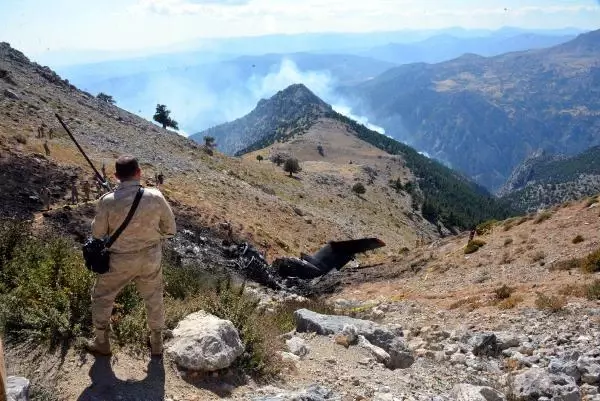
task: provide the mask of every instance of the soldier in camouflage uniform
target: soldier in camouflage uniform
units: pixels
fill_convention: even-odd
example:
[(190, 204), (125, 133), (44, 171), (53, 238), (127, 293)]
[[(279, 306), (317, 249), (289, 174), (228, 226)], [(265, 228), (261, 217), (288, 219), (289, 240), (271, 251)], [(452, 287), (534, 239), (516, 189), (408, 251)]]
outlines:
[[(111, 353), (109, 337), (109, 323), (115, 298), (128, 283), (134, 282), (145, 302), (149, 326), (151, 331), (150, 342), (152, 355), (161, 355), (163, 350), (162, 331), (164, 328), (163, 281), (161, 263), (161, 239), (173, 237), (176, 231), (174, 215), (169, 205), (159, 190), (152, 188), (146, 188), (132, 220), (110, 249), (110, 271), (98, 276), (92, 295), (92, 316), (96, 337), (88, 345), (88, 351), (107, 355)], [(116, 163), (116, 177), (121, 181), (116, 190), (103, 196), (98, 203), (96, 216), (92, 224), (92, 233), (94, 238), (102, 239), (113, 233), (121, 225), (129, 211), (134, 198), (140, 187), (141, 170), (136, 159), (131, 156), (121, 156)]]

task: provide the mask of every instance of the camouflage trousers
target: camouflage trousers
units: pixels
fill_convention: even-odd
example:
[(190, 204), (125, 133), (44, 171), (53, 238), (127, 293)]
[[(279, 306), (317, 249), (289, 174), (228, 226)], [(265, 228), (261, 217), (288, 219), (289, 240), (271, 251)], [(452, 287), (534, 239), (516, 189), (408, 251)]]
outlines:
[(161, 244), (135, 253), (119, 254), (110, 254), (110, 268), (108, 272), (98, 276), (92, 294), (92, 319), (94, 327), (98, 329), (108, 329), (115, 299), (127, 284), (134, 282), (138, 291), (144, 300), (148, 319), (148, 324), (151, 330), (160, 330), (164, 328), (163, 280), (161, 262)]

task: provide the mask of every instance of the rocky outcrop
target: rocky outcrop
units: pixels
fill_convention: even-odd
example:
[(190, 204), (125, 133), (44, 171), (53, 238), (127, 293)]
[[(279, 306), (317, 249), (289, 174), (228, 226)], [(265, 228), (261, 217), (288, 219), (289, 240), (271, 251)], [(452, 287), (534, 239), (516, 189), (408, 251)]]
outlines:
[(305, 309), (300, 309), (294, 313), (296, 324), (296, 330), (299, 332), (314, 332), (320, 335), (333, 335), (344, 332), (344, 326), (354, 326), (356, 329), (356, 334), (364, 336), (370, 343), (387, 350), (395, 339), (403, 334), (400, 329), (392, 330), (386, 327), (367, 320), (357, 319), (345, 316), (324, 315)]
[(181, 368), (200, 371), (213, 371), (229, 367), (243, 352), (244, 348), (236, 329), (230, 321), (220, 319), (203, 311), (200, 311), (189, 315), (179, 323), (173, 331), (173, 338), (167, 346), (167, 353)]

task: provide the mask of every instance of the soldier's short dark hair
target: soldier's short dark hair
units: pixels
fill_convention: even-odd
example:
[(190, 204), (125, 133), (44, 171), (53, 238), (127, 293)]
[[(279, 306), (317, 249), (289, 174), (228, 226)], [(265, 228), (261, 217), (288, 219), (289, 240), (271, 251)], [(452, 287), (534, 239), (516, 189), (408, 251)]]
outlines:
[(115, 164), (115, 168), (116, 176), (122, 181), (130, 179), (135, 176), (139, 169), (139, 165), (138, 161), (134, 156), (128, 155), (123, 155), (118, 158)]

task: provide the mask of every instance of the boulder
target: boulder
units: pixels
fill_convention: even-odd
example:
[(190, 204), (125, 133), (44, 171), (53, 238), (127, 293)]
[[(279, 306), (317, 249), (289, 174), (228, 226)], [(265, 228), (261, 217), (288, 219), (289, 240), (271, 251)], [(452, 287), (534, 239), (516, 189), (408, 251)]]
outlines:
[(469, 346), (472, 353), (477, 356), (489, 356), (496, 357), (499, 353), (499, 348), (496, 337), (495, 333), (477, 333), (473, 335), (469, 338), (467, 343)]
[(24, 377), (14, 376), (8, 376), (6, 380), (7, 389), (6, 390), (7, 401), (29, 401), (29, 395), (30, 381)]
[(495, 334), (499, 350), (501, 351), (505, 350), (509, 348), (519, 347), (522, 341), (520, 336), (516, 334), (508, 332), (497, 332)]
[(596, 385), (600, 382), (600, 364), (594, 360), (588, 357), (582, 356), (577, 361), (576, 366), (581, 375), (581, 379), (584, 383)]
[(289, 351), (293, 354), (297, 356), (302, 357), (306, 356), (309, 352), (309, 348), (306, 344), (305, 340), (299, 337), (293, 337), (285, 342), (287, 346)]
[(191, 370), (204, 371), (213, 371), (229, 367), (244, 351), (244, 347), (241, 341), (237, 330), (231, 322), (216, 317), (203, 311), (200, 311), (189, 315), (182, 320), (173, 331), (173, 339), (168, 343), (167, 353), (175, 362), (180, 367)]
[(320, 335), (335, 335), (343, 332), (345, 326), (353, 326), (357, 329), (356, 334), (364, 336), (371, 343), (386, 350), (388, 349), (390, 345), (396, 337), (401, 336), (401, 330), (391, 330), (383, 326), (367, 320), (362, 320), (344, 316), (326, 315), (321, 314), (305, 309), (300, 309), (295, 312), (296, 328), (297, 332), (314, 332)]
[(565, 361), (560, 359), (552, 359), (548, 366), (548, 370), (550, 373), (559, 375), (562, 374), (572, 377), (576, 382), (580, 382), (581, 375), (578, 369), (575, 361), (569, 360)]
[(512, 395), (516, 401), (530, 401), (537, 400), (541, 397), (546, 397), (554, 401), (581, 401), (581, 393), (573, 378), (563, 375), (554, 375), (541, 368), (533, 368), (515, 376), (512, 385)]
[(391, 356), (383, 349), (372, 344), (363, 336), (359, 334), (358, 341), (358, 346), (367, 349), (376, 360), (381, 363), (385, 365), (389, 364)]
[(452, 398), (457, 401), (506, 401), (506, 397), (501, 393), (490, 387), (477, 386), (469, 384), (458, 384), (453, 387), (451, 394)]
[[(385, 366), (392, 370), (399, 369), (405, 369), (411, 367), (415, 360), (414, 357), (410, 351), (407, 347), (402, 339), (396, 337), (392, 342), (387, 350), (390, 356), (390, 362)], [(444, 352), (440, 353), (445, 356)]]

